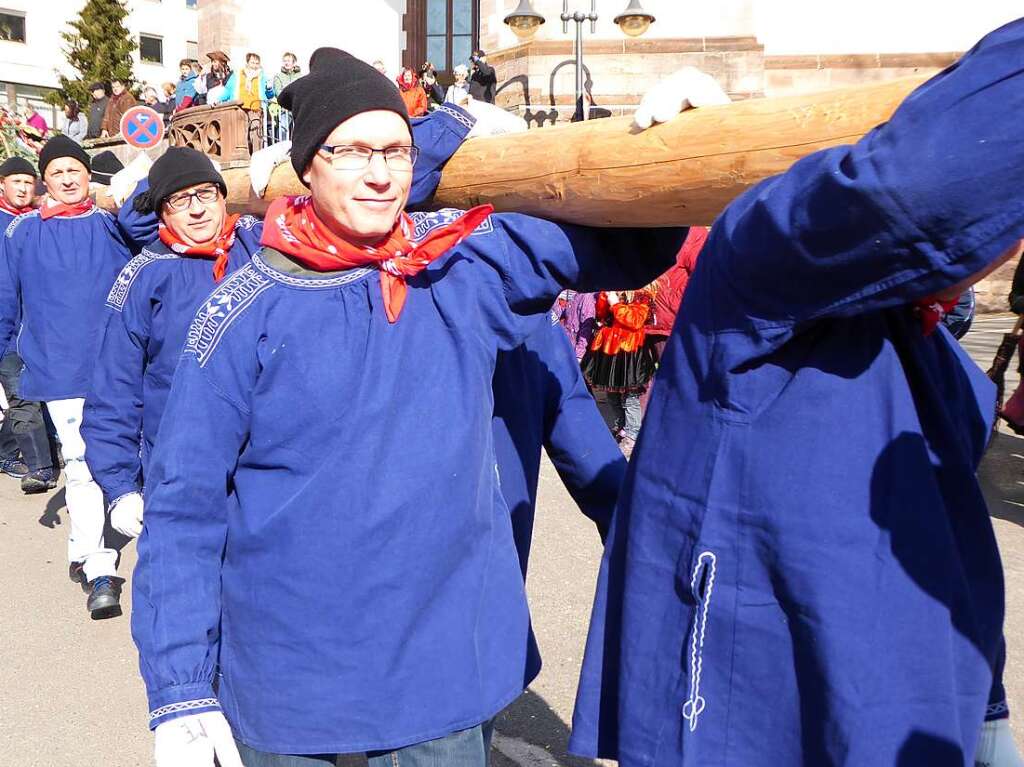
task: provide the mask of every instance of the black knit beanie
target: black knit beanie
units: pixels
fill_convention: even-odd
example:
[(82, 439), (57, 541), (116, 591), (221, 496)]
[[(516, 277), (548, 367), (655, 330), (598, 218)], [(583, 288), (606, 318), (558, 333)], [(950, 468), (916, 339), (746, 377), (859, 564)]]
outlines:
[(134, 209), (141, 213), (157, 212), (168, 197), (186, 188), (205, 183), (212, 183), (217, 185), (226, 197), (227, 191), (226, 183), (220, 173), (216, 170), (208, 156), (194, 149), (186, 147), (171, 147), (153, 163), (148, 175), (149, 189), (135, 197)]
[(79, 144), (70, 138), (61, 134), (48, 139), (40, 152), (39, 161), (39, 175), (45, 174), (46, 168), (51, 161), (61, 158), (68, 157), (73, 158), (81, 162), (91, 172), (91, 163), (89, 155)]
[(20, 174), (29, 175), (34, 178), (38, 178), (38, 173), (31, 163), (21, 157), (10, 157), (0, 165), (0, 178)]
[(92, 181), (100, 184), (109, 185), (113, 176), (125, 167), (112, 151), (106, 150), (92, 157)]
[(279, 96), (279, 104), (292, 112), (294, 123), (292, 139), (291, 162), (300, 180), (320, 146), (339, 124), (356, 115), (367, 111), (382, 110), (395, 112), (403, 118), (411, 131), (411, 125), (406, 107), (395, 84), (370, 65), (339, 49), (324, 47), (314, 52), (310, 60), (310, 73), (290, 83)]

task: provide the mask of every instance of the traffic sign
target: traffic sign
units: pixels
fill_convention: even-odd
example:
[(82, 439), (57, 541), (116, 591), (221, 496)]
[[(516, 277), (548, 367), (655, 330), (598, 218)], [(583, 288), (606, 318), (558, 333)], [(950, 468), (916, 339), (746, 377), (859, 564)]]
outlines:
[(120, 123), (120, 131), (127, 144), (140, 149), (149, 149), (157, 146), (162, 140), (164, 136), (164, 126), (162, 116), (153, 109), (147, 106), (136, 106), (129, 109), (123, 116)]

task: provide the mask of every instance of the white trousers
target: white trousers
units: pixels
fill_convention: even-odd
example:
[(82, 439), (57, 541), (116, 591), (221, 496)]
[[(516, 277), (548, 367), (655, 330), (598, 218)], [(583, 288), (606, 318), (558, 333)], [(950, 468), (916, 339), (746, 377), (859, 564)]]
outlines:
[(86, 446), (80, 432), (82, 422), (84, 398), (49, 401), (46, 405), (59, 439), (64, 460), (66, 503), (70, 519), (68, 546), (68, 562), (82, 562), (87, 580), (91, 581), (100, 576), (113, 576), (116, 571), (116, 552), (104, 546), (105, 511), (102, 491), (93, 479), (85, 459)]

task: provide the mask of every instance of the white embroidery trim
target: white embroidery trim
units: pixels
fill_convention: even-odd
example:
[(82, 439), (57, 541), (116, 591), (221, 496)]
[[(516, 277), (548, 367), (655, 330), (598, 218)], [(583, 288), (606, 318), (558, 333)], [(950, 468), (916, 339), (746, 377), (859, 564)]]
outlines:
[(1008, 713), (1009, 709), (1008, 705), (1006, 701), (1004, 701), (997, 703), (987, 705), (986, 717), (990, 717), (997, 716), (1004, 713)]
[(436, 111), (442, 112), (450, 116), (455, 119), (467, 128), (471, 130), (474, 127), (476, 120), (468, 117), (459, 110), (443, 105), (437, 107)]
[(131, 288), (138, 275), (145, 266), (157, 260), (180, 259), (180, 256), (170, 253), (157, 253), (144, 248), (141, 253), (130, 260), (122, 269), (111, 288), (106, 300), (106, 305), (118, 311), (122, 311)]
[[(705, 637), (707, 619), (715, 578), (717, 559), (713, 552), (704, 551), (699, 556), (691, 578), (691, 590), (698, 604), (692, 629), (690, 660), (690, 694), (682, 709), (683, 716), (689, 723), (690, 732), (696, 731), (699, 718), (706, 706), (706, 701), (700, 694), (700, 688), (702, 672), (702, 654)], [(704, 572), (708, 573), (703, 598), (698, 592), (701, 576)]]
[(215, 698), (207, 698), (169, 704), (161, 707), (150, 712), (150, 722), (169, 714), (205, 708), (220, 708), (219, 701)]
[(339, 287), (356, 281), (365, 276), (376, 271), (376, 268), (360, 268), (347, 271), (339, 276), (331, 278), (304, 278), (288, 275), (273, 268), (257, 253), (251, 259), (252, 265), (270, 279), (280, 282), (293, 287), (308, 289), (319, 289)]

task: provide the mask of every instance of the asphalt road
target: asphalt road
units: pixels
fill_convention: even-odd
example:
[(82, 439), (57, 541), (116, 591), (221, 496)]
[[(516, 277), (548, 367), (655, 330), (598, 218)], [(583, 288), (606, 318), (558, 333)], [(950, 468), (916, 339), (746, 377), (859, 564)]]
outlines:
[[(65, 553), (67, 519), (61, 489), (46, 496), (23, 497), (14, 480), (0, 476), (0, 558), (4, 573), (0, 602), (0, 767), (138, 767), (151, 764), (151, 737), (146, 727), (147, 706), (126, 618), (95, 622), (88, 619), (83, 592), (67, 580)], [(538, 680), (524, 696), (498, 719), (493, 763), (498, 767), (577, 767), (596, 763), (566, 757), (565, 746), (601, 546), (591, 523), (580, 515), (547, 463), (542, 471), (539, 505), (528, 587), (535, 628), (546, 664)], [(1009, 660), (1006, 676), (1011, 706), (1024, 705), (1024, 440), (1000, 433), (987, 456), (981, 473), (1003, 555), (1007, 579)], [(1004, 316), (979, 320), (964, 344), (986, 368), (997, 343), (1012, 320)], [(126, 545), (120, 571), (130, 573), (135, 561), (134, 544)], [(125, 592), (126, 615), (131, 606), (130, 589)]]

